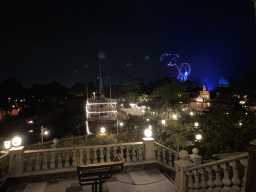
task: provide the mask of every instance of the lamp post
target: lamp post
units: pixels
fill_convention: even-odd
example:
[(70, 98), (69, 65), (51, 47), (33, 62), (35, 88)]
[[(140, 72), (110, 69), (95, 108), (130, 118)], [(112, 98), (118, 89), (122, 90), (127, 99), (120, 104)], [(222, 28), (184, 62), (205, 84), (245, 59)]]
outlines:
[[(117, 134), (119, 131), (119, 122), (121, 127), (122, 125), (123, 127), (123, 123), (119, 121), (121, 120), (117, 118)], [(121, 131), (122, 133), (122, 128)]]
[(41, 128), (41, 141), (43, 145), (43, 137), (44, 135), (48, 135), (48, 131), (45, 130), (48, 128), (44, 128), (42, 125)]

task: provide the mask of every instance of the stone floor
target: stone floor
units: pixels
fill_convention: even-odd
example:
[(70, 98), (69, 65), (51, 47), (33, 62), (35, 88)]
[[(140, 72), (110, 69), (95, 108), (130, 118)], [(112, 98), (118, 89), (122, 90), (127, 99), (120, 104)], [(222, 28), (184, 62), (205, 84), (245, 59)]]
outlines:
[[(174, 188), (173, 181), (165, 177), (162, 173), (155, 169), (154, 170), (140, 171), (136, 172), (124, 173), (113, 175), (113, 177), (103, 184), (103, 188), (104, 192), (175, 192)], [(92, 192), (92, 186), (80, 186), (77, 178), (74, 179), (45, 182), (27, 184), (23, 184), (15, 186), (9, 188), (8, 192)]]

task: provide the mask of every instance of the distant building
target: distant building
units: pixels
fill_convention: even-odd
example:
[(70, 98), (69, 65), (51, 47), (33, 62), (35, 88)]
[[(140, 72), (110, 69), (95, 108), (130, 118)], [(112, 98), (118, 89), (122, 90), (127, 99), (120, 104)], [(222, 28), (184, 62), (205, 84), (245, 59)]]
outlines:
[(199, 93), (198, 97), (193, 98), (191, 99), (190, 108), (191, 109), (195, 111), (209, 111), (209, 106), (210, 108), (211, 104), (210, 92), (206, 90), (206, 88), (204, 84), (203, 86), (203, 90), (201, 91), (199, 91)]

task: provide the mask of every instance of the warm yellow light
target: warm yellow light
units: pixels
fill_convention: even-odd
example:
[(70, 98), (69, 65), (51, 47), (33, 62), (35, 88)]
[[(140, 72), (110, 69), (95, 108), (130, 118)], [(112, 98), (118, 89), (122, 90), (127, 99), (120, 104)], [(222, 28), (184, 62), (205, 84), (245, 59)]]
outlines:
[(199, 123), (197, 122), (194, 123), (195, 127), (198, 127)]
[(149, 121), (149, 119), (146, 120)]
[(11, 141), (5, 141), (4, 144), (5, 149), (9, 149), (11, 146)]
[(106, 131), (104, 127), (102, 127), (101, 130), (101, 134), (105, 134), (105, 130)]
[(200, 134), (196, 135), (196, 139), (199, 140), (203, 139), (202, 138), (202, 136), (203, 135)]
[(162, 120), (162, 123), (163, 125), (167, 123), (166, 122), (165, 120)]
[(152, 130), (150, 129), (146, 129), (144, 132), (145, 136), (148, 137), (152, 137)]
[(121, 121), (120, 126), (123, 126), (123, 123)]
[(173, 118), (176, 119), (177, 119), (177, 115), (173, 115)]
[(48, 131), (44, 131), (44, 135), (48, 135), (50, 133)]
[(193, 112), (190, 112), (191, 117), (193, 114)]
[(21, 145), (21, 141), (22, 141), (20, 137), (19, 136), (15, 136), (12, 140), (12, 145), (16, 147)]

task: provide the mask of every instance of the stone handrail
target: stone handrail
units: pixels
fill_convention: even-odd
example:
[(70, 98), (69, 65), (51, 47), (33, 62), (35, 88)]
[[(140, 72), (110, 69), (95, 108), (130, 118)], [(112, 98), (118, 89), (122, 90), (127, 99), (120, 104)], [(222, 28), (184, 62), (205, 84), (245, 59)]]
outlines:
[(78, 165), (83, 165), (87, 164), (96, 163), (109, 162), (114, 161), (119, 152), (124, 159), (126, 163), (139, 161), (143, 160), (144, 146), (144, 142), (135, 142), (131, 143), (127, 143), (106, 145), (88, 146), (84, 146), (61, 148), (50, 149), (34, 150), (29, 150), (23, 151), (22, 160), (22, 169), (21, 173), (28, 172), (26, 173), (37, 171), (53, 169), (70, 168), (75, 167)]
[(174, 160), (178, 160), (178, 152), (167, 147), (157, 142), (155, 142), (155, 146), (156, 150), (155, 149), (156, 155), (156, 159), (164, 164), (170, 166), (173, 170), (174, 168)]
[(248, 166), (248, 153), (241, 154), (217, 161), (199, 165), (194, 164), (188, 160), (188, 152), (183, 150), (179, 154), (180, 160), (175, 161), (176, 168), (175, 185), (176, 191), (182, 192), (193, 191), (239, 191), (244, 192), (246, 187), (247, 174)]

